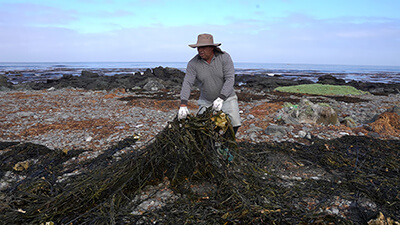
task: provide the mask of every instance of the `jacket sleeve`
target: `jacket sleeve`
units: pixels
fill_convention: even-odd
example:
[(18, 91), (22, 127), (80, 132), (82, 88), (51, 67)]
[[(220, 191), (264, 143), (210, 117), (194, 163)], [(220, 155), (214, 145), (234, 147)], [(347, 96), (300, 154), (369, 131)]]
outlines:
[(185, 104), (186, 105), (190, 96), (191, 90), (192, 87), (196, 79), (196, 72), (191, 62), (189, 62), (187, 66), (186, 73), (183, 81), (181, 90), (180, 94), (181, 104)]
[(223, 69), (224, 79), (224, 83), (219, 96), (221, 98), (224, 100), (231, 96), (234, 91), (235, 76), (234, 65), (232, 60), (229, 54), (225, 52), (223, 55)]

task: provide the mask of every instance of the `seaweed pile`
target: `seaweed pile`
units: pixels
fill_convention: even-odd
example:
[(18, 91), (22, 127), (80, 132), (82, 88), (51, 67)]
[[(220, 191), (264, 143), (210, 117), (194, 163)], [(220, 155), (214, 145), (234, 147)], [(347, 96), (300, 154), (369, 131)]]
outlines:
[[(8, 170), (25, 177), (1, 193), (0, 220), (5, 224), (179, 224), (302, 224), (364, 224), (376, 217), (379, 213), (398, 221), (400, 216), (400, 141), (386, 141), (354, 136), (328, 141), (315, 139), (310, 146), (293, 143), (236, 143), (229, 120), (223, 113), (209, 109), (201, 115), (191, 116), (182, 121), (174, 119), (145, 147), (119, 156), (118, 151), (133, 144), (136, 140), (134, 136), (118, 143), (93, 160), (72, 164), (64, 163), (81, 153), (80, 149), (68, 152), (60, 150), (49, 150), (39, 145), (15, 143), (1, 143), (1, 176), (4, 177)], [(137, 207), (152, 196), (140, 196), (149, 186), (161, 189), (169, 188), (177, 197), (169, 200), (163, 206), (138, 213), (133, 213)], [(298, 175), (295, 179), (286, 176), (300, 171), (304, 173), (317, 170), (324, 171), (326, 177), (310, 177)], [(339, 213), (333, 213), (328, 209), (339, 199), (351, 203)], [(80, 169), (80, 175), (64, 177), (76, 170)], [(25, 166), (21, 162), (31, 162), (31, 166)]]

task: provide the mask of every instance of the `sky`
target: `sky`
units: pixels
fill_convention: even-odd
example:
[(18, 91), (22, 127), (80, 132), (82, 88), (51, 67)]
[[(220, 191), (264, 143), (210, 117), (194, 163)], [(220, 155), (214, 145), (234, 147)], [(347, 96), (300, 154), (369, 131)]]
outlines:
[(194, 50), (187, 45), (196, 43), (198, 34), (209, 33), (213, 35), (215, 43), (222, 43), (221, 48), (229, 53), (235, 62), (325, 64), (400, 66), (400, 0), (196, 0), (67, 0), (0, 0), (0, 62), (186, 62), (198, 53)]

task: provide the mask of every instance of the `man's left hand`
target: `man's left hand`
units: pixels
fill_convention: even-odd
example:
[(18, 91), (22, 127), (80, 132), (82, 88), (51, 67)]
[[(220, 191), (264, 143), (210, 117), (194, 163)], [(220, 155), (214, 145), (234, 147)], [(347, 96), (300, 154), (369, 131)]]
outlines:
[(219, 97), (215, 100), (214, 99), (213, 105), (213, 109), (217, 111), (220, 111), (222, 108), (224, 100)]

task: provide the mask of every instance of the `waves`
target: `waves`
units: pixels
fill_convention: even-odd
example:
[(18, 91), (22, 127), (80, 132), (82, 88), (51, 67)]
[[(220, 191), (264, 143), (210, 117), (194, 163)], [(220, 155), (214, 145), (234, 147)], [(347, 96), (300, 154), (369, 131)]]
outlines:
[[(357, 65), (301, 64), (269, 63), (251, 63), (235, 62), (236, 74), (247, 74), (259, 76), (279, 76), (285, 79), (308, 79), (315, 82), (320, 75), (330, 74), (338, 78), (348, 81), (354, 80), (357, 81), (381, 83), (400, 83), (400, 66), (375, 66)], [(186, 62), (29, 62), (25, 63), (0, 63), (0, 75), (4, 74), (8, 76), (18, 76), (22, 78), (29, 77), (34, 73), (36, 77), (45, 76), (54, 76), (55, 79), (65, 74), (80, 75), (82, 70), (89, 70), (104, 75), (110, 75), (124, 73), (131, 73), (161, 66), (175, 68), (185, 71), (186, 66)]]

